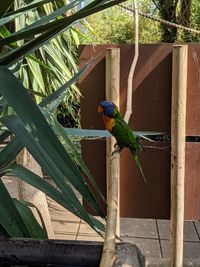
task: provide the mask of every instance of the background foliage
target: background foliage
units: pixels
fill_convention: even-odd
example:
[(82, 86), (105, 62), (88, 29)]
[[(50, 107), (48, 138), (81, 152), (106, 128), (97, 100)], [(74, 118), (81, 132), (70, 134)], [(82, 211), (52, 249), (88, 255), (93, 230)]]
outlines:
[[(85, 31), (85, 36), (81, 40), (82, 43), (87, 44), (93, 43), (98, 44), (129, 44), (134, 43), (134, 22), (133, 13), (125, 10), (118, 6), (116, 6), (109, 9), (93, 15), (86, 19), (89, 24), (93, 29), (95, 34), (88, 30)], [(159, 23), (151, 21), (145, 18), (141, 17), (139, 19), (139, 27), (140, 43), (156, 43), (160, 42), (161, 32), (159, 27)], [(139, 10), (140, 10), (148, 14), (154, 14), (158, 13), (153, 5), (151, 0), (144, 0), (139, 2)], [(125, 4), (132, 7), (132, 0), (130, 4)], [(105, 31), (105, 25), (107, 26)]]
[[(94, 34), (88, 29), (85, 30), (85, 36), (81, 37), (81, 42), (85, 44), (95, 43), (96, 44), (117, 44), (134, 43), (134, 34), (133, 13), (125, 10), (117, 6), (93, 15), (87, 18), (86, 20), (89, 25), (89, 29), (92, 27)], [(150, 15), (167, 20), (181, 25), (198, 29), (200, 28), (200, 4), (198, 0), (189, 1), (181, 0), (143, 0), (138, 2), (138, 9), (144, 13)], [(172, 42), (180, 42), (184, 41), (188, 42), (193, 41), (199, 41), (199, 35), (189, 33), (182, 30), (178, 30), (175, 28), (141, 16), (139, 18), (139, 29), (140, 43), (148, 44), (149, 43)], [(132, 1), (128, 1), (124, 4), (132, 8)], [(105, 31), (105, 25), (107, 26)]]

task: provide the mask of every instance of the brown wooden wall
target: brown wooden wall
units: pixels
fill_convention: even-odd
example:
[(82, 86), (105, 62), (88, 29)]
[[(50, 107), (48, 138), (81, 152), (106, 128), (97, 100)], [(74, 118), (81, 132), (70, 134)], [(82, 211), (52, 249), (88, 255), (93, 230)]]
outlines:
[[(145, 142), (145, 153), (139, 153), (143, 170), (147, 179), (147, 185), (145, 185), (137, 169), (130, 153), (127, 149), (124, 149), (121, 154), (120, 170), (121, 174), (120, 181), (120, 211), (121, 217), (149, 218), (156, 218), (169, 219), (170, 213), (170, 144), (166, 142), (152, 143)], [(172, 44), (163, 44), (161, 45), (140, 45), (139, 58), (134, 77), (133, 86), (133, 113), (129, 124), (132, 129), (140, 131), (158, 131), (170, 133), (171, 109), (171, 94), (172, 52)], [(81, 100), (81, 120), (82, 128), (93, 129), (104, 129), (101, 117), (97, 111), (98, 104), (105, 99), (105, 54), (106, 48), (113, 47), (120, 47), (120, 59), (121, 63), (120, 68), (120, 110), (124, 114), (125, 108), (127, 81), (130, 67), (134, 54), (134, 46), (130, 45), (108, 46), (102, 46), (82, 46), (80, 49), (80, 68), (84, 66), (87, 62), (99, 54), (96, 62), (89, 70), (80, 81), (80, 85), (81, 91), (84, 97)], [(186, 131), (187, 135), (194, 136), (200, 135), (200, 45), (194, 44), (190, 44), (189, 49), (188, 82), (187, 105), (187, 127)], [(186, 148), (185, 206), (185, 219), (199, 219), (200, 207), (200, 143), (187, 143)], [(96, 140), (94, 141), (82, 141), (82, 148), (83, 158), (93, 174), (101, 190), (106, 194), (106, 171), (105, 140)]]

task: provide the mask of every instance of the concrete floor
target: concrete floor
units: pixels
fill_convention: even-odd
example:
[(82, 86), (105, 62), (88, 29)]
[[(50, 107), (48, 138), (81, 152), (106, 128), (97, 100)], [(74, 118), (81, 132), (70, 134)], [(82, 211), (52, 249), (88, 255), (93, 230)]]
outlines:
[[(123, 241), (133, 243), (139, 247), (147, 259), (155, 258), (160, 259), (169, 257), (169, 220), (140, 219), (130, 218), (121, 218), (120, 223), (120, 236)], [(47, 198), (52, 224), (56, 239), (102, 241), (104, 240), (84, 222), (66, 210), (54, 201), (49, 198)], [(200, 259), (200, 221), (186, 221), (184, 225), (184, 259)], [(16, 180), (10, 177), (4, 178), (4, 180), (6, 186), (12, 195), (12, 196), (17, 197), (17, 189)]]

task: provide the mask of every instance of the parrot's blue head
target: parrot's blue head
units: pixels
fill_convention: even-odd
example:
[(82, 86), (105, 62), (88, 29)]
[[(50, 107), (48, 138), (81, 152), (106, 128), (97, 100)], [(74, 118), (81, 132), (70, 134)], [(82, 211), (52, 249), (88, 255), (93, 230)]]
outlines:
[(115, 113), (117, 109), (116, 105), (113, 102), (109, 101), (102, 101), (99, 106), (98, 108), (98, 112), (102, 112), (105, 116), (112, 117), (110, 118), (114, 117)]

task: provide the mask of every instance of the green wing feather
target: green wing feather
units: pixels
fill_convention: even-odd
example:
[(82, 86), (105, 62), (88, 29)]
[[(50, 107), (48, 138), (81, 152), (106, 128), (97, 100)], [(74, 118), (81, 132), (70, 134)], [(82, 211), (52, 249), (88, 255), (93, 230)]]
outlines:
[(120, 113), (118, 112), (115, 116), (115, 124), (111, 132), (111, 134), (115, 137), (120, 148), (133, 146), (136, 150), (143, 150), (141, 145), (139, 141), (133, 132), (129, 127), (127, 123), (124, 120)]
[(111, 133), (116, 139), (117, 143), (121, 150), (124, 146), (125, 147), (129, 148), (133, 156), (137, 166), (140, 171), (145, 183), (147, 183), (142, 169), (141, 166), (136, 150), (143, 150), (142, 146), (137, 138), (129, 127), (127, 123), (125, 122), (123, 118), (119, 112), (116, 112), (115, 115), (115, 124), (113, 128), (112, 129)]
[(146, 178), (145, 177), (140, 163), (139, 158), (137, 154), (135, 149), (133, 147), (129, 147), (131, 152), (132, 153), (137, 166), (140, 171), (141, 174), (146, 184), (147, 184)]

